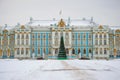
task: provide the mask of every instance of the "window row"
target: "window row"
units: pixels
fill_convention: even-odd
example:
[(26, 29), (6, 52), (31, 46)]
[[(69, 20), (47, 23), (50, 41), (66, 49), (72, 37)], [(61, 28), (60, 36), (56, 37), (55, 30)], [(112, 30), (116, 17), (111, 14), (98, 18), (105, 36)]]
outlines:
[[(99, 54), (107, 54), (107, 48), (100, 48), (99, 50)], [(95, 51), (96, 54), (98, 54), (98, 48), (96, 48)]]
[[(95, 38), (106, 38), (106, 34), (99, 34), (99, 37), (98, 34), (95, 34)], [(102, 35), (103, 35), (103, 36), (102, 37)]]
[(22, 47), (21, 52), (20, 54), (20, 49), (18, 47), (17, 51), (17, 55), (21, 54), (22, 55), (25, 53), (27, 56), (29, 52), (29, 49), (27, 47), (25, 51)]
[[(98, 40), (95, 40), (95, 45), (107, 45), (107, 40), (105, 40), (102, 42), (102, 39), (99, 40), (99, 42), (98, 42)], [(98, 44), (98, 43), (100, 43)]]
[(36, 34), (32, 34), (32, 38), (39, 37), (37, 38), (42, 38), (40, 37), (45, 38), (48, 36), (48, 38), (51, 38), (51, 34), (38, 34), (36, 37)]
[(88, 38), (92, 38), (92, 35), (90, 34), (86, 35), (88, 34), (84, 34), (80, 35), (82, 34), (79, 34), (75, 35), (77, 34), (72, 34), (72, 38), (77, 38), (77, 36), (79, 40), (81, 37), (85, 39), (85, 37), (86, 39), (88, 35)]
[[(23, 38), (29, 39), (29, 38), (28, 34), (24, 35), (25, 34), (21, 34), (21, 39), (25, 39)], [(20, 34), (17, 34), (17, 38), (20, 39)]]
[[(26, 40), (26, 43), (25, 40), (20, 40), (17, 40), (17, 45), (22, 45), (29, 45), (29, 40)], [(20, 41), (21, 41), (21, 44), (20, 43)]]

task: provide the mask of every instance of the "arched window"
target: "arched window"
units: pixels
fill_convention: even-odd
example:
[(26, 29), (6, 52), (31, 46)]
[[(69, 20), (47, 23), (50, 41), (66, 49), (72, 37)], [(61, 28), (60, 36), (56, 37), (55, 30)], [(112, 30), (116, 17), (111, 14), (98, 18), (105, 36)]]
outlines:
[(98, 38), (98, 35), (96, 33), (95, 38)]
[(84, 54), (86, 54), (86, 49), (84, 49)]
[(17, 50), (17, 55), (19, 55), (20, 54), (19, 47)]
[(96, 48), (95, 53), (98, 54), (98, 48)]
[(29, 41), (27, 39), (26, 41), (26, 45), (28, 45)]
[(18, 35), (17, 37), (19, 40), (20, 36), (18, 33), (17, 35)]
[(89, 34), (89, 38), (91, 38), (91, 34)]
[(24, 34), (22, 34), (22, 39), (24, 39)]
[(26, 55), (28, 55), (28, 50), (30, 49), (26, 48)]
[(38, 54), (40, 54), (40, 48), (38, 48)]
[(24, 45), (24, 40), (22, 40), (22, 45)]
[(32, 50), (32, 53), (34, 53), (34, 47)]
[(106, 40), (104, 40), (104, 45), (106, 45)]
[(100, 45), (102, 45), (102, 39), (100, 39)]
[(24, 49), (22, 47), (21, 54), (24, 54)]
[(34, 38), (34, 34), (32, 34), (32, 38)]
[(75, 54), (75, 51), (73, 47), (72, 52), (72, 54)]
[(85, 33), (84, 33), (83, 37), (85, 40), (86, 36)]
[(100, 54), (102, 54), (102, 48), (100, 48)]
[(92, 53), (91, 49), (89, 49), (89, 53)]
[(104, 34), (104, 38), (106, 38), (106, 34)]
[(99, 38), (102, 38), (102, 34), (101, 35), (100, 33)]
[(26, 36), (26, 39), (29, 39), (28, 33)]
[(107, 52), (105, 47), (104, 50), (104, 54), (108, 53)]
[(78, 49), (78, 55), (80, 53), (80, 49)]
[(38, 38), (40, 39), (40, 34), (38, 34)]

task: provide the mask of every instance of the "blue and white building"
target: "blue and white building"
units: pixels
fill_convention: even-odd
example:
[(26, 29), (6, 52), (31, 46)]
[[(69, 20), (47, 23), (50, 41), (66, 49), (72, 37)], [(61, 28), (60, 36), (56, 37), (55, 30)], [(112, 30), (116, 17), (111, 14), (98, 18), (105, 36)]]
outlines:
[(74, 20), (69, 18), (67, 19), (54, 20), (56, 19), (50, 20), (33, 20), (31, 17), (30, 20), (27, 24), (23, 25), (18, 24), (15, 26), (9, 27), (11, 26), (1, 26), (0, 29), (0, 58), (19, 58), (23, 59), (23, 58), (27, 59), (34, 58), (57, 59), (58, 53), (59, 53), (60, 41), (62, 35), (64, 39), (65, 50), (66, 49), (67, 58), (70, 59), (84, 58), (95, 59), (100, 59), (119, 58), (120, 56), (120, 28), (119, 26), (115, 27), (103, 25), (96, 24), (93, 20), (93, 18), (89, 19), (86, 19), (84, 18), (80, 20), (81, 19), (76, 19)]

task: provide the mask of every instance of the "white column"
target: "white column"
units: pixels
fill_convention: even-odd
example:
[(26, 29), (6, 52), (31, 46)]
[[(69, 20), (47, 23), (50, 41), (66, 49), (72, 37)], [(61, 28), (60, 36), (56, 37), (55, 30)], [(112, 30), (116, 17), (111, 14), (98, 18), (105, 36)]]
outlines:
[(106, 42), (108, 46), (109, 44), (109, 37), (107, 32), (106, 37)]
[(103, 46), (102, 51), (102, 55), (105, 56), (104, 51), (105, 48)]
[(104, 41), (105, 37), (104, 39), (104, 34), (102, 34), (102, 45), (104, 45)]
[[(64, 42), (64, 46), (65, 44), (65, 34), (66, 32), (64, 30), (63, 34)], [(66, 47), (66, 46), (65, 45), (65, 47)]]
[(94, 33), (93, 36), (93, 47), (95, 44), (95, 39), (96, 41), (95, 35)]
[(17, 45), (17, 38), (18, 34), (15, 34), (15, 45)]
[(52, 45), (54, 45), (55, 41), (54, 43), (55, 39), (54, 41), (55, 32), (52, 32)]
[(20, 44), (21, 46), (21, 34), (19, 34), (20, 36), (20, 40), (19, 38)]
[(26, 34), (24, 34), (24, 45), (26, 45)]
[(69, 49), (69, 55), (70, 57), (72, 53), (72, 49)]
[(31, 39), (30, 34), (28, 34), (28, 40), (29, 38), (28, 45), (30, 45), (30, 37)]
[(97, 39), (98, 37), (98, 46), (100, 43), (99, 44), (100, 39), (99, 41), (100, 37), (99, 39), (99, 33)]

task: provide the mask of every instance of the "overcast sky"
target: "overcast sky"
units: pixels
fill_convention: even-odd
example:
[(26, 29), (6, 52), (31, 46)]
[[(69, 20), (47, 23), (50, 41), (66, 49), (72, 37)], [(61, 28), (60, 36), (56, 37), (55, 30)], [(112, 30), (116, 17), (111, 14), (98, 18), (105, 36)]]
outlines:
[(8, 24), (9, 25), (16, 25), (17, 23), (18, 22), (22, 24), (29, 22), (29, 18), (32, 17), (33, 17), (33, 19), (41, 20), (50, 19), (50, 20), (54, 18), (58, 19), (60, 18), (59, 13), (61, 9), (62, 11), (62, 18), (65, 19), (69, 17), (72, 19), (82, 19), (84, 17), (90, 19), (92, 17), (95, 19), (93, 20), (99, 24), (102, 24), (114, 26), (120, 26), (120, 0), (0, 0), (0, 25)]

